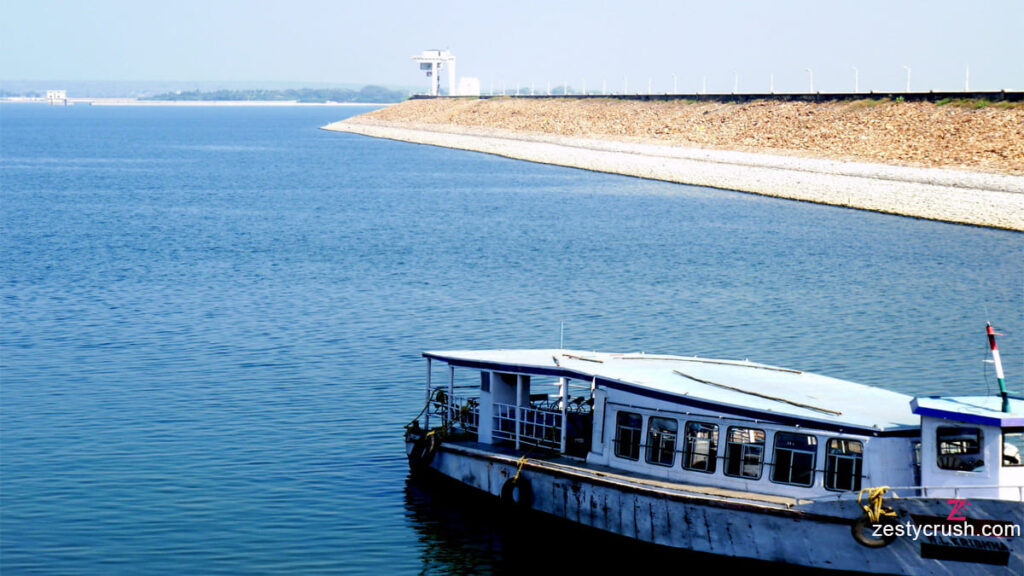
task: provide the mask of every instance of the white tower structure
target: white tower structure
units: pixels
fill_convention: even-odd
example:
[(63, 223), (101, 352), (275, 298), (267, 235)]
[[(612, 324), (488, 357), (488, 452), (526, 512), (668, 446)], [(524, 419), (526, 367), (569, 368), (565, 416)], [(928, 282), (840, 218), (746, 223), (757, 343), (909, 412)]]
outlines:
[(46, 90), (46, 98), (49, 105), (68, 105), (66, 90)]
[(446, 67), (448, 78), (448, 95), (453, 96), (457, 95), (455, 88), (455, 57), (447, 50), (425, 50), (420, 55), (412, 57), (414, 61), (418, 62), (421, 70), (425, 71), (427, 76), (430, 80), (430, 88), (429, 93), (432, 97), (440, 95), (440, 70)]

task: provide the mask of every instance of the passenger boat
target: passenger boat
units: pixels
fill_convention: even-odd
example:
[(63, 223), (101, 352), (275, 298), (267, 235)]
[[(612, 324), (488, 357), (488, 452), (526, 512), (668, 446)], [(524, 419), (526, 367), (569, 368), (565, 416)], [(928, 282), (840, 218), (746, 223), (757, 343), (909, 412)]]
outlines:
[[(440, 474), (501, 499), (512, 508), (529, 509), (637, 540), (668, 547), (833, 570), (912, 575), (1024, 574), (1024, 399), (1006, 395), (993, 336), (989, 330), (1002, 396), (917, 397), (797, 370), (749, 362), (642, 353), (607, 353), (559, 349), (426, 352), (426, 407), (406, 429), (407, 454), (413, 473)], [(447, 368), (445, 380), (434, 378), (439, 363)]]

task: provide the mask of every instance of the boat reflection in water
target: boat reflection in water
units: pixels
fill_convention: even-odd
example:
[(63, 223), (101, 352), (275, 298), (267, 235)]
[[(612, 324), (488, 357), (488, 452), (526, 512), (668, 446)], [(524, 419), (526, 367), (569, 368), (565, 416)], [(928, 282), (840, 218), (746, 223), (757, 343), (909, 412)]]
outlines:
[(709, 570), (766, 575), (776, 574), (817, 576), (837, 574), (798, 566), (738, 558), (730, 558), (654, 545), (619, 537), (535, 512), (508, 506), (481, 492), (474, 491), (438, 474), (410, 474), (405, 483), (405, 505), (410, 524), (417, 534), (423, 574), (524, 574), (560, 571), (570, 575), (584, 570), (605, 574), (616, 561), (598, 551), (614, 551), (615, 559), (631, 559), (635, 567), (683, 567), (687, 570)]

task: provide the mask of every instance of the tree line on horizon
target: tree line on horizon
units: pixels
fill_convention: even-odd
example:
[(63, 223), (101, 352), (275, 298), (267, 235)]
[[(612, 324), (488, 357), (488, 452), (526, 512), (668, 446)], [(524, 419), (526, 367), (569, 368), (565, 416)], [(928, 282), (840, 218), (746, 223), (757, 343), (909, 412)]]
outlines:
[(381, 86), (369, 85), (357, 90), (338, 88), (313, 88), (270, 90), (261, 89), (253, 90), (180, 91), (163, 93), (139, 98), (143, 100), (202, 101), (297, 101), (301, 103), (343, 102), (348, 103), (389, 103), (403, 101), (409, 97), (409, 91), (389, 89)]

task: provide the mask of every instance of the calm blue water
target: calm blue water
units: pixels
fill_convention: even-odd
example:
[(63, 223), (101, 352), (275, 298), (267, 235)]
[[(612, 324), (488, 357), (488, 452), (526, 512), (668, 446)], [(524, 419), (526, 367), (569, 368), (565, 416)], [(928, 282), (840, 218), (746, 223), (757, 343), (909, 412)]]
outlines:
[[(365, 108), (110, 108), (3, 105), (0, 109), (0, 445), (0, 561), (3, 573), (456, 573), (518, 570), (533, 551), (601, 540), (590, 533), (567, 538), (558, 524), (530, 543), (498, 508), (408, 482), (400, 429), (422, 406), (423, 349), (557, 346), (563, 320), (567, 347), (744, 358), (810, 370), (910, 393), (983, 393), (995, 385), (985, 359), (984, 322), (989, 318), (1007, 334), (1000, 341), (1010, 387), (1024, 392), (1024, 236), (532, 164), (476, 154), (319, 131), (317, 127)], [(588, 552), (568, 550), (569, 565), (586, 566)]]

